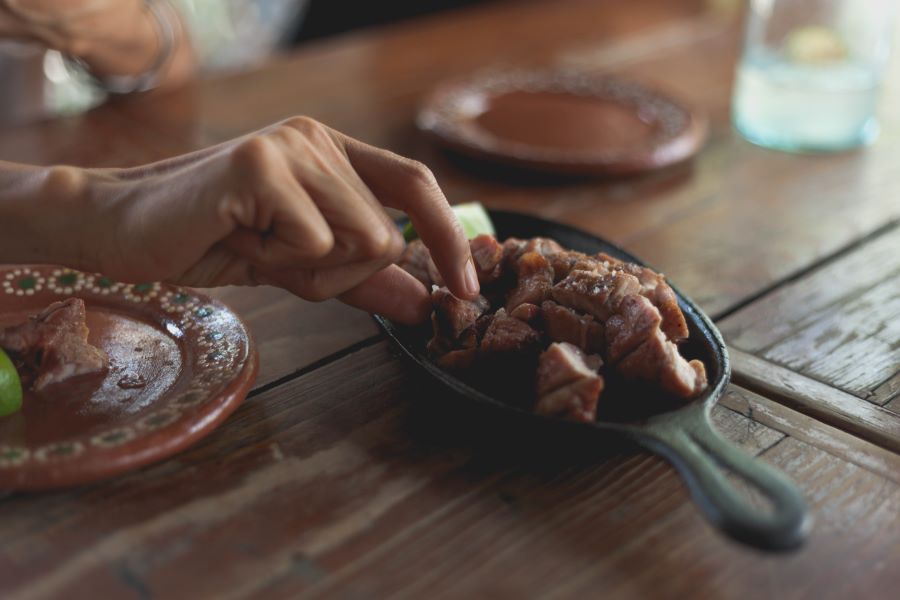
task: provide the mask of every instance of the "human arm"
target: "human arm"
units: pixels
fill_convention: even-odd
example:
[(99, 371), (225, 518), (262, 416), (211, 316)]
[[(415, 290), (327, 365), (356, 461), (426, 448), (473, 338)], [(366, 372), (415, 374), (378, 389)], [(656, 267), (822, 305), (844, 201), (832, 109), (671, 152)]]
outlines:
[(86, 65), (92, 74), (101, 79), (119, 77), (138, 77), (150, 71), (159, 75), (155, 83), (159, 87), (174, 85), (188, 79), (196, 68), (194, 54), (177, 11), (167, 1), (153, 0), (153, 8), (144, 0), (0, 0), (0, 36), (38, 43), (81, 61)]
[(102, 273), (127, 282), (162, 280), (192, 286), (273, 284), (312, 301), (336, 296), (352, 305), (407, 322), (418, 322), (428, 314), (428, 292), (419, 282), (392, 264), (403, 248), (402, 238), (383, 206), (407, 211), (424, 242), (428, 245), (449, 288), (458, 296), (470, 298), (479, 292), (467, 240), (429, 170), (420, 164), (350, 138), (302, 116), (198, 153), (131, 169), (93, 170), (70, 167), (42, 168), (0, 164), (0, 262), (49, 262)]

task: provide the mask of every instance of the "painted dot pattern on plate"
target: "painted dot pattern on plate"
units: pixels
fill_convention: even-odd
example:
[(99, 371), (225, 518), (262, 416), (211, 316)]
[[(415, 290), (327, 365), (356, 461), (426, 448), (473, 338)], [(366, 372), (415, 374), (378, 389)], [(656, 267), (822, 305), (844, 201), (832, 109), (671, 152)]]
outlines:
[(166, 405), (145, 414), (138, 414), (129, 422), (116, 424), (108, 429), (88, 433), (72, 439), (62, 440), (35, 448), (15, 445), (0, 445), (0, 469), (24, 468), (30, 462), (45, 464), (73, 459), (87, 452), (111, 452), (169, 427), (177, 427), (180, 421), (191, 417), (203, 405), (218, 398), (249, 360), (248, 339), (243, 326), (233, 313), (217, 302), (190, 290), (156, 282), (124, 284), (99, 274), (86, 273), (55, 267), (0, 267), (0, 281), (4, 293), (19, 296), (40, 296), (34, 299), (48, 303), (75, 295), (87, 301), (108, 302), (125, 301), (150, 319), (163, 319), (161, 326), (184, 341), (186, 366), (195, 375), (172, 390), (173, 397)]
[(46, 283), (46, 279), (42, 273), (36, 269), (25, 267), (11, 269), (5, 273), (2, 279), (2, 285), (5, 293), (20, 296), (31, 296), (41, 291), (44, 287)]

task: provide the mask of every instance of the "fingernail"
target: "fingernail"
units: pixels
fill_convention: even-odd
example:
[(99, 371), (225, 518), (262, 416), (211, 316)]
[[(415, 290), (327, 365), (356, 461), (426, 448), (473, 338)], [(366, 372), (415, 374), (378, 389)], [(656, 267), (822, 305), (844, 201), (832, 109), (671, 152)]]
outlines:
[(480, 288), (476, 271), (471, 258), (469, 258), (465, 267), (465, 281), (467, 289), (472, 296), (480, 292)]

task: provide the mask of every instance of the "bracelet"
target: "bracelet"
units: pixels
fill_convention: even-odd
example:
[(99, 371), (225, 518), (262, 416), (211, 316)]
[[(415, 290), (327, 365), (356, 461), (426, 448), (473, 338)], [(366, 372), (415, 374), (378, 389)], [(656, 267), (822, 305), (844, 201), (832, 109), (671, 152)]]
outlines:
[(111, 94), (128, 94), (138, 92), (147, 91), (157, 86), (161, 78), (162, 70), (170, 60), (174, 51), (176, 43), (176, 26), (173, 22), (174, 16), (172, 12), (174, 8), (165, 0), (145, 0), (145, 6), (152, 17), (155, 24), (160, 45), (160, 50), (153, 64), (143, 73), (136, 75), (110, 75), (101, 77), (94, 74), (84, 60), (78, 57), (69, 56), (65, 57), (66, 62), (85, 74), (93, 84)]

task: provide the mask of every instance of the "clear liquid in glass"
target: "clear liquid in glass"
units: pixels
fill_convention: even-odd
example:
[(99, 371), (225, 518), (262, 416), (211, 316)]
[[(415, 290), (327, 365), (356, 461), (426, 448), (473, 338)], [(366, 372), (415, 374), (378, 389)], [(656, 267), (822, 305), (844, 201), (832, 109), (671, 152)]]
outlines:
[(758, 52), (746, 55), (739, 66), (734, 97), (734, 124), (745, 138), (762, 146), (791, 151), (832, 151), (851, 148), (869, 143), (878, 135), (878, 125), (875, 115), (880, 79), (879, 73), (868, 65), (847, 60), (828, 65), (806, 64), (793, 62), (773, 53)]

